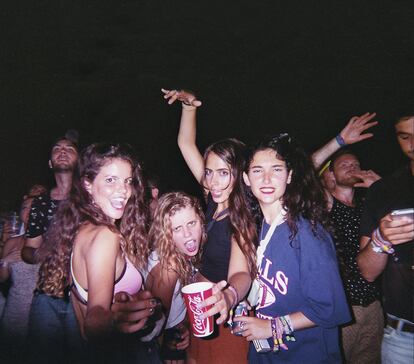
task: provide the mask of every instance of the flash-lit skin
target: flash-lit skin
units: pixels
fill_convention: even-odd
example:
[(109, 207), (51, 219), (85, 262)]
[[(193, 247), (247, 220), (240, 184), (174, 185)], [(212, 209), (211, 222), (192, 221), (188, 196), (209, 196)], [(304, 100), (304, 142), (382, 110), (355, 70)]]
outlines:
[(173, 241), (178, 251), (183, 254), (190, 257), (195, 256), (198, 252), (203, 231), (200, 219), (193, 207), (187, 206), (177, 211), (170, 217), (172, 236)]
[(217, 213), (224, 209), (228, 207), (228, 200), (231, 193), (233, 189), (234, 181), (231, 171), (230, 166), (224, 161), (216, 154), (211, 151), (208, 155), (205, 166), (205, 185), (211, 194), (213, 201), (219, 205), (217, 209)]
[(414, 176), (414, 117), (409, 118), (409, 119), (401, 121), (395, 125), (395, 129), (397, 137), (398, 142), (403, 153), (410, 159), (411, 171)]
[(270, 216), (265, 220), (271, 224), (275, 216), (279, 213), (282, 208), (282, 199), (287, 187), (291, 180), (291, 172), (288, 171), (285, 161), (278, 159), (274, 150), (270, 149), (265, 150), (256, 152), (250, 164), (248, 172), (243, 174), (244, 182), (251, 188), (252, 192), (259, 202), (261, 208), (265, 216)]
[(114, 220), (120, 219), (124, 213), (125, 207), (131, 195), (132, 187), (132, 169), (130, 163), (124, 160), (118, 159), (113, 159), (103, 166), (92, 182), (85, 180), (85, 188), (91, 195), (93, 202), (99, 206), (106, 215)]

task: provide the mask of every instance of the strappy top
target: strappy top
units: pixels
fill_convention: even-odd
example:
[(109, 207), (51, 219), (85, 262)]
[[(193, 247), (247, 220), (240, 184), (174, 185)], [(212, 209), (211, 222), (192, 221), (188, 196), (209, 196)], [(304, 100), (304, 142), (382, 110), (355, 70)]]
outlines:
[[(123, 270), (120, 276), (114, 283), (114, 290), (113, 297), (119, 292), (125, 292), (129, 294), (135, 294), (141, 289), (142, 285), (142, 278), (141, 274), (130, 261), (125, 255), (125, 265)], [(86, 305), (88, 298), (88, 291), (81, 286), (76, 279), (73, 273), (73, 266), (72, 262), (73, 258), (73, 254), (72, 252), (70, 261), (70, 265), (72, 281), (72, 291), (77, 299), (82, 303)]]

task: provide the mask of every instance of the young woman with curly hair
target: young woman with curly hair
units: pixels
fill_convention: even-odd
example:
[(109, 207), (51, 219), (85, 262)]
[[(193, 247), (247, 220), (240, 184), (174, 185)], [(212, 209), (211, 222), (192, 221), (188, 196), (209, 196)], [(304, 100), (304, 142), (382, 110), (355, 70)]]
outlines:
[(194, 197), (182, 192), (173, 192), (163, 195), (159, 200), (154, 215), (154, 219), (149, 234), (151, 251), (148, 261), (148, 272), (146, 276), (146, 287), (152, 292), (154, 296), (160, 299), (167, 318), (163, 338), (161, 353), (164, 362), (168, 363), (172, 361), (177, 364), (184, 363), (185, 357), (185, 350), (189, 344), (189, 332), (184, 322), (186, 314), (185, 304), (181, 292), (182, 287), (194, 281), (195, 268), (199, 266), (202, 246), (205, 240), (204, 223), (204, 216), (199, 201)]
[[(56, 297), (64, 297), (66, 288), (71, 284), (71, 300), (76, 316), (84, 346), (79, 349), (79, 358), (87, 360), (109, 362), (116, 360), (123, 362), (134, 362), (140, 349), (139, 340), (133, 335), (121, 335), (114, 329), (115, 318), (111, 308), (116, 293), (123, 292), (131, 296), (142, 289), (142, 278), (139, 270), (145, 266), (146, 236), (146, 214), (144, 202), (144, 189), (140, 164), (135, 159), (129, 147), (125, 145), (92, 144), (81, 153), (71, 192), (69, 199), (61, 204), (49, 229), (46, 234), (45, 241), (39, 251), (39, 257), (42, 262), (38, 288), (44, 294)], [(138, 355), (145, 355), (144, 349)]]
[[(216, 283), (213, 289), (213, 296), (205, 301), (205, 306), (213, 304), (212, 308), (206, 312), (205, 316), (220, 315), (215, 323), (220, 324), (225, 322), (231, 308), (235, 306), (245, 297), (256, 274), (255, 254), (257, 241), (257, 235), (255, 225), (249, 211), (245, 196), (242, 175), (244, 162), (245, 144), (235, 139), (227, 139), (211, 144), (202, 156), (196, 144), (196, 109), (202, 104), (191, 92), (162, 90), (170, 105), (177, 100), (182, 101), (182, 111), (180, 127), (178, 137), (178, 145), (187, 164), (197, 181), (202, 185), (207, 196), (206, 226), (207, 234), (207, 241), (204, 247), (198, 280), (207, 280)], [(190, 363), (193, 359), (199, 363), (227, 363), (242, 362), (246, 360), (247, 352), (247, 345), (239, 338), (232, 335), (229, 329), (219, 325), (215, 330), (216, 337), (208, 340), (193, 338), (189, 351)]]
[(338, 269), (334, 246), (327, 230), (327, 216), (323, 191), (309, 158), (302, 148), (287, 133), (261, 141), (249, 154), (244, 175), (245, 182), (250, 189), (260, 207), (263, 219), (260, 235), (260, 244), (257, 251), (258, 276), (256, 281), (258, 289), (258, 296), (249, 295), (250, 303), (256, 306), (256, 317), (239, 317), (234, 320), (241, 322), (242, 335), (249, 341), (268, 339), (273, 352), (258, 353), (254, 345), (250, 346), (249, 363), (300, 363), (342, 363), (338, 335), (338, 326), (350, 320), (349, 312)]

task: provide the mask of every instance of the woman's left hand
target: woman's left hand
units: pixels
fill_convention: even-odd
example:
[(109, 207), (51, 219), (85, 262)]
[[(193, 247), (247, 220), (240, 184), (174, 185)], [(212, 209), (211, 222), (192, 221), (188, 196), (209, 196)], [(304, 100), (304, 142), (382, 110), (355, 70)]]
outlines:
[(228, 314), (232, 304), (232, 294), (225, 290), (226, 285), (227, 287), (227, 282), (223, 280), (219, 282), (213, 286), (213, 294), (208, 298), (199, 304), (199, 308), (207, 307), (212, 305), (212, 307), (202, 315), (203, 319), (214, 315), (218, 313), (220, 314), (219, 318), (216, 321), (217, 324), (222, 324), (227, 320)]
[(245, 336), (247, 340), (250, 341), (258, 339), (266, 339), (272, 336), (271, 321), (266, 319), (260, 319), (255, 317), (240, 316), (233, 318), (233, 322), (242, 322), (240, 330), (244, 338)]

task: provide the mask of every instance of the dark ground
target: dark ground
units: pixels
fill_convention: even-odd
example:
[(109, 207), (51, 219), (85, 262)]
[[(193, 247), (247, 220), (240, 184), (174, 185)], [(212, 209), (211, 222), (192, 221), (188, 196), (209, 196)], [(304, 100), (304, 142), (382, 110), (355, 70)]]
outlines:
[(338, 133), (350, 117), (369, 111), (377, 111), (380, 125), (375, 128), (375, 138), (357, 146), (364, 165), (385, 174), (403, 162), (392, 133), (392, 118), (402, 110), (413, 106), (414, 6), (412, 1), (362, 2), (311, 1), (307, 2), (253, 1), (115, 1), (107, 0), (95, 1), (40, 0), (32, 2), (3, 1), (0, 15), (1, 33), (1, 146), (0, 211), (17, 207), (20, 196), (30, 184), (48, 181), (47, 159), (50, 142), (69, 128), (79, 129), (83, 146), (94, 141), (127, 141), (137, 147), (146, 165), (160, 175), (166, 187), (197, 193), (198, 189), (178, 151), (176, 140), (180, 106), (167, 107), (161, 96), (160, 87), (194, 89), (205, 104), (199, 111), (199, 144), (202, 149), (213, 141), (230, 136), (251, 142), (264, 134), (287, 131), (299, 137), (310, 151)]

